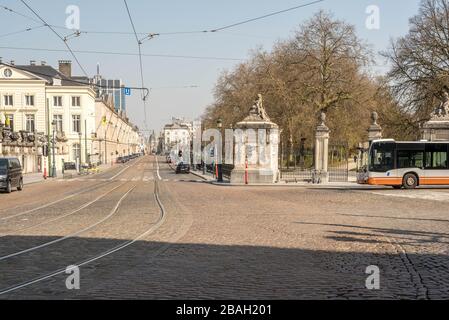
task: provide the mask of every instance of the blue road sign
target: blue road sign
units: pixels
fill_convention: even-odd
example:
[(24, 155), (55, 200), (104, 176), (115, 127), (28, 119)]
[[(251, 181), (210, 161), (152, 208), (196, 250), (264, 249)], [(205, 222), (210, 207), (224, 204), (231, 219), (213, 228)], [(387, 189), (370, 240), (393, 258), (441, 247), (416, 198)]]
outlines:
[(124, 94), (128, 96), (132, 95), (131, 94), (131, 88), (129, 88), (125, 87), (124, 90)]

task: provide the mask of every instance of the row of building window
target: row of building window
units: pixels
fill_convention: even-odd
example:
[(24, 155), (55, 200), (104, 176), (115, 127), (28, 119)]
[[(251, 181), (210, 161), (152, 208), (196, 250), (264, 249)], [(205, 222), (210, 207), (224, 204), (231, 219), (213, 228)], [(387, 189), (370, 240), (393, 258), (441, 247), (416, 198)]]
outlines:
[[(25, 114), (26, 124), (26, 130), (33, 133), (36, 129), (35, 120), (35, 114)], [(81, 115), (72, 115), (72, 131), (76, 133), (81, 133)], [(59, 114), (52, 115), (56, 125), (56, 131), (60, 132), (64, 131), (63, 120), (63, 116)], [(5, 116), (9, 121), (9, 126), (13, 132), (14, 130), (14, 114), (6, 114)]]
[[(13, 95), (5, 95), (3, 96), (4, 106), (13, 106), (14, 104), (14, 99)], [(25, 95), (25, 105), (28, 106), (35, 106), (35, 96), (33, 95)], [(81, 107), (81, 97), (79, 96), (72, 96), (71, 99), (71, 106), (74, 107)], [(61, 96), (54, 96), (53, 99), (53, 106), (56, 107), (62, 107), (63, 103), (63, 97)]]
[[(36, 128), (35, 123), (35, 115), (33, 114), (27, 114), (25, 115), (26, 123), (26, 130), (30, 132), (34, 132)], [(9, 126), (13, 132), (14, 130), (14, 115), (12, 114), (6, 114), (5, 116), (9, 121)]]

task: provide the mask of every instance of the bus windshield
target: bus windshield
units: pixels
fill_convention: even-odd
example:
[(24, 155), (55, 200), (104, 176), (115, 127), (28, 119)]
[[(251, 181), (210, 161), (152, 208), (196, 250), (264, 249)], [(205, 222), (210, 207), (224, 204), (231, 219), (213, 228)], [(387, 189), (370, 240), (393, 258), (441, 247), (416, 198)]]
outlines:
[(369, 171), (374, 172), (386, 172), (394, 169), (394, 155), (395, 143), (374, 143), (371, 147), (370, 151), (369, 164)]

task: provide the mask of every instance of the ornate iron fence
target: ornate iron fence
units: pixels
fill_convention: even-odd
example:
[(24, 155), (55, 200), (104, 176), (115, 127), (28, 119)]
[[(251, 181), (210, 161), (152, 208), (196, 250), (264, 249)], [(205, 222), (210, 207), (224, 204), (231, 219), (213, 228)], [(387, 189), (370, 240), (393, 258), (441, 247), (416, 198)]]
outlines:
[(346, 142), (340, 142), (338, 143), (333, 143), (329, 145), (328, 166), (329, 182), (348, 182), (349, 178), (349, 144)]

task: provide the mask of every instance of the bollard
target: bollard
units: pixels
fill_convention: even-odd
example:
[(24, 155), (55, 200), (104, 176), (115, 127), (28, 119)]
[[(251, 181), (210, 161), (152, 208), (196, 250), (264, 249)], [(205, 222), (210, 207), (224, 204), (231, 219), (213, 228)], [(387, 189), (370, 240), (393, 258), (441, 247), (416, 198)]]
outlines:
[(245, 162), (245, 185), (248, 185), (249, 181), (248, 180), (248, 160), (246, 157)]

